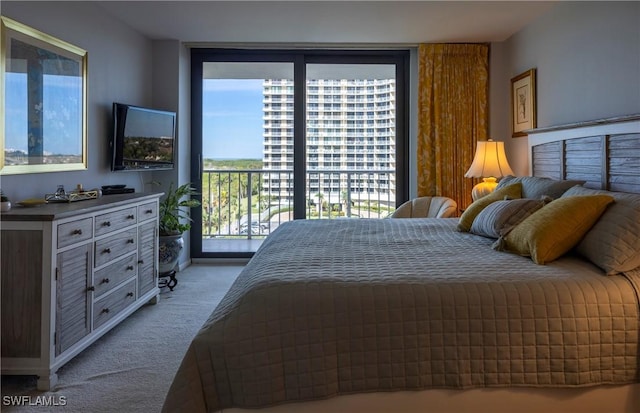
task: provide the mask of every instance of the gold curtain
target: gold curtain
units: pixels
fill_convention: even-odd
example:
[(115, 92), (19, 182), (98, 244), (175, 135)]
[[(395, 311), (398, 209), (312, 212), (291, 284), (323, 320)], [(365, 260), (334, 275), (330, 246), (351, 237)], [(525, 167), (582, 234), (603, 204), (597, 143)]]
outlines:
[(485, 44), (423, 44), (419, 47), (418, 116), (417, 165), (418, 169), (418, 196), (446, 196), (455, 200), (460, 208), (465, 208), (472, 202), (471, 191), (477, 180), (463, 177), (472, 162), (477, 141), (488, 139), (488, 93), (489, 47)]

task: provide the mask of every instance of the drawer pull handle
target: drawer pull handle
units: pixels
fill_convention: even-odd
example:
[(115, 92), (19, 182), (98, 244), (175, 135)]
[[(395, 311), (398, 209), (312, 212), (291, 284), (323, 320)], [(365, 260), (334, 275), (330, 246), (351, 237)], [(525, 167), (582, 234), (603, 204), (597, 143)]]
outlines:
[(106, 278), (102, 279), (101, 283), (106, 284), (107, 284), (111, 281), (110, 280), (109, 278)]
[(145, 214), (152, 214), (153, 212), (153, 210), (151, 209), (147, 209), (146, 211), (145, 209)]
[(95, 291), (95, 287), (93, 286), (91, 286), (87, 288), (87, 291)]
[(131, 214), (127, 216), (127, 219), (135, 219), (135, 216), (132, 214)]
[(132, 292), (130, 292), (125, 296), (129, 297), (133, 297), (134, 295), (134, 293)]
[(81, 235), (82, 233), (82, 229), (74, 229), (76, 230), (72, 231), (72, 235)]
[(101, 252), (104, 253), (111, 253), (111, 252), (110, 248), (106, 248)]
[(109, 313), (110, 309), (109, 311), (109, 308), (105, 308), (103, 309), (102, 309), (101, 313), (105, 313), (105, 314)]
[(110, 227), (111, 225), (110, 221), (106, 221), (102, 223), (102, 226)]
[(134, 239), (128, 239), (127, 242), (129, 244), (133, 244), (135, 243)]
[(144, 261), (142, 260), (138, 260), (138, 264), (144, 264)]
[(134, 267), (130, 265), (129, 267), (128, 265), (126, 269), (129, 271), (135, 270), (134, 269)]

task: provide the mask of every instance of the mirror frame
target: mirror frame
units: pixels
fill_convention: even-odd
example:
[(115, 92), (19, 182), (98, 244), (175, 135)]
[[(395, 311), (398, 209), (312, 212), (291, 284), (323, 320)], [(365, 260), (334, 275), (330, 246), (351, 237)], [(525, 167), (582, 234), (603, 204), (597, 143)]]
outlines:
[[(0, 48), (1, 59), (0, 64), (0, 90), (5, 91), (4, 95), (0, 97), (0, 175), (86, 170), (88, 166), (87, 159), (88, 136), (87, 131), (87, 51), (29, 27), (4, 16), (0, 16), (1, 43)], [(46, 53), (56, 54), (77, 62), (80, 70), (81, 84), (81, 97), (77, 108), (81, 118), (80, 133), (81, 145), (80, 162), (71, 162), (10, 165), (5, 165), (5, 154), (6, 114), (10, 112), (8, 106), (5, 86), (7, 66), (11, 57), (8, 48), (12, 39), (16, 39), (42, 50)], [(37, 93), (41, 94), (45, 87), (41, 84)], [(46, 136), (42, 136), (42, 141), (46, 141)], [(68, 144), (78, 145), (75, 141)]]

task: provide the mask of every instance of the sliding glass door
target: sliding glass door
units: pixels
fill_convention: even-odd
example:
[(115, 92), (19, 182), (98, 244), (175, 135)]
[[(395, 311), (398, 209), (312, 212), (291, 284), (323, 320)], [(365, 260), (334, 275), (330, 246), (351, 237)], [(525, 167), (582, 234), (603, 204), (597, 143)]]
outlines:
[(393, 211), (397, 202), (406, 199), (406, 88), (407, 52), (261, 51), (193, 49), (192, 56), (192, 180), (202, 197), (202, 207), (193, 216), (191, 257), (246, 257), (251, 255), (264, 239), (280, 225), (293, 219), (383, 218)]

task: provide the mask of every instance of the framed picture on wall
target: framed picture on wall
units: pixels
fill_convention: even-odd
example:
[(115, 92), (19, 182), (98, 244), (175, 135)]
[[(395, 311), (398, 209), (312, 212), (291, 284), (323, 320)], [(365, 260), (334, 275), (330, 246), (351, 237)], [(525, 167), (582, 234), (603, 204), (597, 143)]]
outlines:
[(0, 175), (87, 170), (87, 54), (85, 50), (3, 16), (0, 16), (0, 30), (2, 40), (0, 66), (0, 89), (4, 90), (0, 99), (1, 118), (0, 127), (4, 138), (0, 137)]
[(511, 99), (512, 137), (517, 137), (526, 136), (525, 130), (536, 128), (536, 69), (533, 68), (511, 79)]

